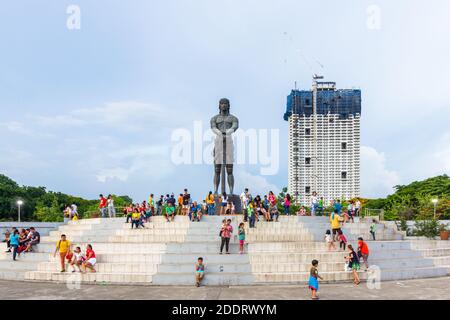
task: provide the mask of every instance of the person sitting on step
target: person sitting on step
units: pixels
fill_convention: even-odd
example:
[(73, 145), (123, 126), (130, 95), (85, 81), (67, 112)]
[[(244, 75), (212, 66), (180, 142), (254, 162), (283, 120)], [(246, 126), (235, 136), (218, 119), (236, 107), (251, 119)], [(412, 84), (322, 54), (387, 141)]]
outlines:
[(205, 270), (205, 266), (203, 263), (203, 258), (201, 257), (199, 257), (197, 262), (195, 266), (196, 278), (196, 286), (199, 287), (200, 287), (201, 283), (204, 278)]

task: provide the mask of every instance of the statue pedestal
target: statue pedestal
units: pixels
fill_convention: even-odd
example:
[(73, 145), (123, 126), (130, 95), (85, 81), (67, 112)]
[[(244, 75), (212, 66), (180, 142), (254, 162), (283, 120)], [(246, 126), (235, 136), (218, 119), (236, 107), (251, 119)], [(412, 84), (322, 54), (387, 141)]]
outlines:
[[(234, 204), (235, 208), (235, 213), (238, 214), (242, 214), (242, 208), (240, 198), (238, 195), (229, 195), (227, 200), (231, 200)], [(222, 205), (218, 198), (216, 198), (215, 203), (215, 215), (219, 215), (221, 210)]]

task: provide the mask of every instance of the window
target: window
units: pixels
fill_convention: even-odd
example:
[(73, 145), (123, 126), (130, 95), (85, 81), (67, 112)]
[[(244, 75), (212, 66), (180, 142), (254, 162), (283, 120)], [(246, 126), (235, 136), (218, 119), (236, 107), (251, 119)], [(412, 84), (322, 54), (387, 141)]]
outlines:
[(305, 163), (306, 165), (310, 165), (311, 163), (311, 158), (310, 157), (306, 157), (305, 159)]
[(306, 99), (305, 101), (305, 105), (310, 105), (311, 103), (310, 104), (310, 99)]
[(306, 186), (305, 189), (305, 193), (308, 194), (310, 193), (311, 187), (310, 186)]
[(311, 129), (309, 128), (305, 128), (305, 135), (310, 135), (311, 133)]
[(342, 150), (346, 150), (347, 148), (347, 143), (346, 142), (342, 142), (341, 144), (341, 148)]
[(341, 178), (343, 179), (347, 179), (347, 172), (341, 172)]

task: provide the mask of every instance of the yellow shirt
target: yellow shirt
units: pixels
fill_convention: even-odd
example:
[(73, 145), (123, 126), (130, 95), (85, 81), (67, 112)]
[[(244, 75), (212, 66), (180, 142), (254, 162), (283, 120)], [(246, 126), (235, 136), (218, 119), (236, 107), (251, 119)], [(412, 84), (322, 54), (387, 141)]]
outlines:
[(207, 205), (208, 204), (214, 204), (214, 195), (208, 195), (206, 198)]
[(338, 214), (334, 214), (334, 219), (333, 216), (333, 212), (330, 216), (330, 221), (332, 229), (339, 229), (340, 227), (340, 216)]
[(141, 214), (137, 212), (133, 212), (132, 217), (132, 219), (138, 220), (140, 218)]
[(63, 241), (61, 240), (57, 242), (57, 248), (59, 245), (59, 252), (62, 253), (67, 252), (69, 251), (70, 243), (71, 245), (70, 241), (67, 240)]

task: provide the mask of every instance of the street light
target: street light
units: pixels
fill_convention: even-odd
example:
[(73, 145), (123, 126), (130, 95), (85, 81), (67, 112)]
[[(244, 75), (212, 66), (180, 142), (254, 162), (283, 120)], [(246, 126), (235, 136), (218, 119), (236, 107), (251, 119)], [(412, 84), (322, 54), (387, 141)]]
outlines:
[(438, 199), (432, 199), (431, 201), (434, 205), (434, 219), (436, 219), (436, 208), (438, 201)]
[(18, 200), (17, 202), (18, 208), (18, 222), (20, 222), (20, 218), (21, 206), (23, 205), (23, 201), (22, 200)]

